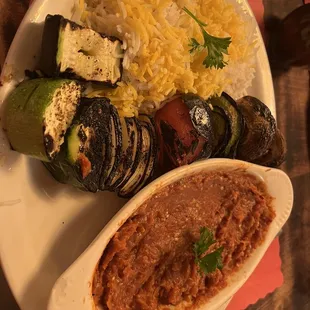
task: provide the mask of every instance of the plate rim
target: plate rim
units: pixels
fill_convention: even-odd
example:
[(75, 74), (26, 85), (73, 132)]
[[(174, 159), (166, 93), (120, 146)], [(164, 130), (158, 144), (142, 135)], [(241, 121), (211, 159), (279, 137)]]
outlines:
[[(34, 0), (28, 9), (17, 30), (8, 52), (0, 75), (0, 82), (9, 74), (11, 74), (9, 67), (11, 63), (14, 63), (14, 53), (20, 40), (23, 40), (23, 33), (26, 26), (30, 23), (35, 22), (40, 12), (41, 7), (53, 0)], [(263, 38), (258, 24), (252, 9), (248, 1), (249, 0), (234, 0), (241, 5), (244, 5), (251, 18), (255, 24), (257, 32), (258, 41), (258, 45), (264, 59), (264, 65), (266, 70), (264, 70), (263, 75), (266, 79), (265, 84), (268, 85), (268, 96), (270, 100), (269, 104), (276, 118), (276, 105), (273, 82), (272, 81), (272, 77), (269, 60)], [(3, 272), (7, 280), (9, 286), (15, 298), (21, 309), (23, 309), (22, 296), (18, 295), (14, 288), (13, 281), (13, 275), (9, 271), (9, 265), (6, 260), (1, 260), (1, 244), (0, 246), (0, 258)], [(5, 81), (0, 88), (0, 108), (8, 93), (12, 87), (14, 87), (16, 81), (13, 79), (7, 82)]]

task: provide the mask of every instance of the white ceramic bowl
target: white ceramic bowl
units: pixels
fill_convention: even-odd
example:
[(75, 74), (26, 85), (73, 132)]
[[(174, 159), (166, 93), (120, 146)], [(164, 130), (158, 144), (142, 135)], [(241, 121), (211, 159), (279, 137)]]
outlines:
[(202, 309), (214, 310), (223, 306), (236, 292), (241, 287), (251, 274), (263, 256), (271, 242), (276, 236), (289, 217), (293, 203), (293, 192), (292, 185), (289, 178), (283, 171), (260, 166), (241, 161), (226, 159), (211, 159), (197, 162), (188, 166), (183, 166), (168, 173), (159, 178), (154, 181), (140, 192), (133, 198), (117, 213), (85, 251), (63, 274), (56, 283), (51, 294), (48, 310), (92, 310), (94, 307), (92, 296), (92, 281), (94, 272), (97, 264), (107, 244), (119, 228), (145, 201), (162, 188), (182, 178), (204, 171), (208, 171), (218, 169), (231, 170), (229, 169), (243, 168), (250, 173), (254, 174), (265, 182), (270, 195), (274, 197), (273, 205), (277, 215), (271, 224), (266, 236), (264, 243), (258, 248), (252, 254), (243, 265), (240, 270), (231, 276), (229, 282), (228, 286), (221, 291), (206, 304)]

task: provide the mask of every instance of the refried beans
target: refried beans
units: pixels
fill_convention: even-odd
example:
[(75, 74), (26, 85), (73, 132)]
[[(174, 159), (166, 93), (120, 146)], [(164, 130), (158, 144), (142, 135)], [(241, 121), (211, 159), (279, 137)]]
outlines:
[[(93, 294), (95, 302), (100, 308), (117, 310), (128, 309), (195, 309), (206, 301), (227, 285), (227, 280), (263, 241), (269, 226), (276, 215), (272, 207), (272, 198), (267, 191), (266, 184), (256, 177), (242, 170), (236, 170), (228, 171), (218, 170), (187, 177), (160, 190), (143, 204), (120, 228), (111, 240), (105, 250), (95, 272), (93, 283)], [(222, 257), (223, 269), (206, 275), (202, 274), (196, 264), (192, 245), (200, 238), (200, 227), (206, 227), (213, 232), (217, 247), (223, 247)]]

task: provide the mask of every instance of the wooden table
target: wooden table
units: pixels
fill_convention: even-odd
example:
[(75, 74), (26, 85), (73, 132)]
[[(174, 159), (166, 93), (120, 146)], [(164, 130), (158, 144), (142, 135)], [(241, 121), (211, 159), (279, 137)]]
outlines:
[[(293, 212), (280, 237), (282, 265), (282, 271), (284, 275), (284, 282), (283, 286), (256, 304), (249, 307), (250, 310), (257, 309), (274, 310), (272, 309), (297, 310), (310, 309), (310, 156), (310, 116), (309, 93), (309, 73), (308, 68), (291, 68), (287, 71), (281, 68), (273, 68), (274, 82), (277, 107), (278, 124), (281, 130), (286, 136), (288, 148), (287, 161), (282, 167), (291, 177), (295, 193), (295, 200)], [(0, 0), (0, 71), (7, 50), (17, 28), (28, 6), (29, 0)], [(263, 0), (265, 10), (264, 15), (266, 36), (273, 30), (275, 20), (281, 19), (294, 9), (303, 4), (303, 0)], [(0, 308), (6, 310), (13, 310), (18, 309), (3, 276), (0, 269)], [(252, 0), (258, 2), (262, 0)]]

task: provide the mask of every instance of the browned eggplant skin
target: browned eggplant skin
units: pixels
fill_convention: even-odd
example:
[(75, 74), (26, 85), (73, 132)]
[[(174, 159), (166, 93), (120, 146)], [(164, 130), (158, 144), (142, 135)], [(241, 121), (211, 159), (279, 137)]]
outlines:
[(285, 139), (279, 129), (277, 129), (272, 142), (269, 149), (266, 154), (259, 158), (254, 161), (254, 163), (264, 166), (270, 167), (274, 167), (275, 168), (280, 166), (285, 160), (286, 155), (287, 151), (287, 147)]
[[(237, 122), (238, 127), (238, 131), (234, 132), (233, 131), (232, 124), (229, 124), (230, 129), (230, 133), (228, 133), (232, 136), (236, 135), (236, 140), (234, 144), (231, 147), (228, 153), (226, 153), (225, 149), (220, 153), (226, 157), (234, 159), (237, 157), (237, 151), (240, 141), (244, 134), (245, 128), (245, 121), (243, 115), (240, 110), (238, 106), (236, 101), (229, 95), (223, 91), (222, 96), (222, 97), (228, 101), (233, 108), (234, 110), (234, 118), (240, 119)], [(227, 113), (226, 116), (228, 120), (228, 122), (233, 122), (232, 115), (228, 115), (231, 113)], [(225, 111), (224, 107), (222, 107), (222, 110)], [(227, 140), (226, 144), (230, 142), (228, 141)]]
[[(237, 102), (224, 92), (223, 97), (230, 106), (234, 108), (234, 114), (230, 116), (231, 110), (225, 111), (224, 109), (221, 114), (228, 130), (215, 126), (215, 112), (222, 112), (218, 111), (206, 112), (210, 118), (212, 126), (206, 126), (199, 118), (193, 119), (193, 115), (189, 112), (194, 111), (195, 107), (203, 108), (204, 102), (200, 97), (193, 95), (181, 95), (180, 97), (189, 109), (188, 112), (182, 111), (189, 114), (197, 135), (206, 139), (206, 144), (210, 144), (212, 153), (207, 156), (203, 156), (205, 148), (201, 152), (193, 161), (203, 158), (216, 157), (229, 157), (256, 163), (261, 163), (268, 166), (277, 167), (284, 161), (285, 156), (285, 141), (279, 130), (277, 132), (276, 122), (269, 108), (257, 98), (249, 96), (241, 98)], [(181, 118), (176, 119), (176, 115), (180, 115), (179, 111), (181, 102), (178, 105), (174, 105), (174, 108), (170, 108), (165, 117), (159, 121), (156, 127), (158, 139), (162, 138), (165, 148), (160, 149), (163, 153), (162, 158), (166, 153), (169, 157), (177, 158), (181, 156), (183, 152), (179, 145), (181, 144), (179, 138), (181, 133), (171, 125), (176, 123), (178, 128), (186, 128), (181, 123), (186, 121)], [(233, 135), (235, 135), (235, 143), (231, 145), (231, 149), (229, 153), (224, 155), (223, 149), (227, 149), (227, 144)], [(222, 129), (222, 139), (214, 143), (216, 139), (210, 139), (210, 137), (219, 137), (219, 133), (214, 131)], [(155, 114), (155, 120), (161, 112), (160, 111)], [(179, 162), (178, 166), (186, 163)], [(235, 123), (238, 116), (239, 122)], [(230, 124), (235, 121), (234, 126)], [(239, 124), (238, 129), (234, 128)], [(216, 104), (214, 108), (219, 108)], [(207, 140), (205, 134), (207, 134), (208, 139)], [(220, 108), (225, 109), (225, 106)], [(234, 129), (238, 131), (231, 131)], [(171, 102), (175, 101), (174, 98)]]
[(212, 111), (207, 102), (200, 97), (196, 95), (192, 94), (186, 94), (182, 95), (182, 99), (189, 109), (189, 113), (191, 118), (192, 123), (198, 134), (205, 138), (206, 140), (202, 154), (199, 158), (209, 158), (214, 150), (215, 144), (215, 138), (214, 127), (212, 119)]
[(269, 109), (265, 104), (255, 97), (245, 96), (237, 101), (237, 105), (243, 116), (244, 122), (244, 131), (239, 143), (237, 151), (237, 158), (246, 161), (252, 162), (266, 154), (268, 151), (274, 138), (276, 131), (276, 122)]

